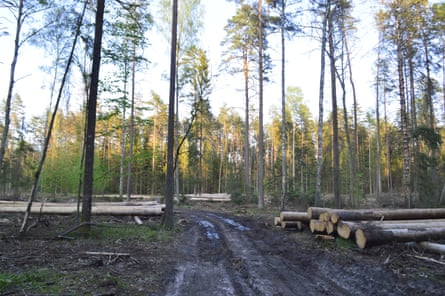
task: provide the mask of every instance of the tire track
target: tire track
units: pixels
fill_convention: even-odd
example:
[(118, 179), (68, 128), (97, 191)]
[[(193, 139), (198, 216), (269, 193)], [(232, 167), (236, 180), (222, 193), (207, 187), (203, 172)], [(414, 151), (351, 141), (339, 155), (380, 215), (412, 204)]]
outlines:
[(378, 282), (375, 278), (381, 277), (385, 270), (378, 267), (364, 267), (350, 261), (345, 267), (332, 261), (329, 256), (322, 251), (314, 251), (298, 249), (295, 242), (284, 244), (287, 237), (283, 234), (259, 227), (249, 227), (225, 215), (199, 211), (185, 211), (181, 212), (193, 225), (184, 234), (179, 250), (181, 261), (177, 262), (174, 280), (168, 285), (167, 295), (195, 296), (204, 295), (268, 295), (290, 295), (403, 295), (402, 290), (395, 290), (390, 281)]

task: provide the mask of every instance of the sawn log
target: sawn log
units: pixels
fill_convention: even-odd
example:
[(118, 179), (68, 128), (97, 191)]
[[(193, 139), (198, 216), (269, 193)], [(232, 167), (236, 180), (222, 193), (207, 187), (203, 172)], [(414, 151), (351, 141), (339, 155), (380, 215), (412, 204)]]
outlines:
[(308, 217), (311, 219), (318, 219), (320, 215), (325, 212), (338, 215), (339, 219), (348, 221), (371, 220), (401, 220), (424, 219), (445, 219), (445, 208), (428, 208), (406, 209), (356, 209), (352, 210), (312, 207), (308, 207)]
[(419, 229), (415, 230), (411, 229), (385, 229), (373, 227), (368, 228), (362, 228), (358, 229), (355, 233), (355, 237), (357, 246), (362, 249), (369, 246), (379, 245), (394, 242), (416, 242), (434, 240), (440, 240), (445, 239), (445, 228), (435, 228)]
[[(135, 216), (159, 216), (163, 214), (164, 205), (154, 206), (117, 206), (101, 206), (99, 207), (93, 206), (91, 211), (92, 215), (105, 215), (128, 216), (126, 215)], [(31, 213), (36, 214), (40, 213), (44, 214), (53, 215), (66, 215), (75, 214), (77, 211), (77, 206), (68, 205), (50, 206), (43, 206), (41, 209), (41, 205), (37, 203), (34, 203), (31, 209)], [(7, 207), (5, 206), (0, 208), (0, 212), (7, 213), (24, 213), (26, 208), (27, 207), (15, 206)]]

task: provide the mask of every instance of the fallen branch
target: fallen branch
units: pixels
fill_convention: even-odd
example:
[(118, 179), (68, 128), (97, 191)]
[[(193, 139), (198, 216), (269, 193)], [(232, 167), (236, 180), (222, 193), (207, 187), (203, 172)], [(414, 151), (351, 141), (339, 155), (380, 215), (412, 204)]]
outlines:
[(128, 253), (124, 253), (106, 252), (101, 252), (87, 251), (83, 254), (89, 255), (93, 255), (108, 256), (114, 256), (118, 257), (122, 256), (127, 257), (131, 255)]
[(445, 262), (440, 261), (432, 258), (426, 257), (415, 255), (409, 255), (418, 259), (419, 259), (435, 263), (443, 265), (445, 265)]

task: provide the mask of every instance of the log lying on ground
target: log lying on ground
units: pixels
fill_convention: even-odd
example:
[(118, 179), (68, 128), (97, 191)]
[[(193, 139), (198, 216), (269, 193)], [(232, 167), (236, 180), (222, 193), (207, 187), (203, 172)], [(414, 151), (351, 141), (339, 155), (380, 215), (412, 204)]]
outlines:
[(281, 221), (280, 217), (274, 217), (274, 225), (278, 227), (281, 227)]
[(320, 221), (317, 219), (311, 219), (309, 223), (309, 228), (312, 233), (322, 233), (326, 231), (326, 226), (324, 222)]
[(309, 228), (312, 233), (321, 233), (330, 234), (334, 233), (335, 229), (334, 224), (328, 221), (321, 221), (316, 219), (312, 219), (309, 223)]
[(280, 220), (283, 221), (294, 221), (309, 222), (310, 219), (309, 218), (307, 212), (288, 211), (284, 211), (280, 212)]
[(303, 228), (303, 223), (300, 221), (281, 221), (281, 227), (284, 229), (293, 229), (302, 230)]
[(345, 221), (341, 220), (337, 225), (336, 229), (339, 236), (345, 239), (353, 238), (355, 232), (360, 228), (368, 228), (372, 227), (382, 229), (406, 229), (419, 230), (433, 228), (445, 228), (445, 219), (432, 219), (422, 220), (399, 220), (377, 221)]
[(350, 221), (344, 221), (342, 220), (338, 222), (336, 226), (337, 235), (344, 239), (348, 239), (352, 238), (352, 237), (357, 229), (358, 229), (360, 224)]
[(367, 228), (359, 228), (355, 233), (355, 238), (357, 246), (362, 249), (366, 247), (384, 244), (394, 242), (416, 242), (434, 240), (438, 240), (445, 239), (445, 228), (437, 228), (409, 229), (408, 228), (402, 229), (385, 229), (373, 227)]
[(338, 215), (339, 219), (348, 221), (367, 220), (397, 220), (420, 219), (445, 219), (445, 208), (398, 209), (361, 209), (349, 210), (325, 208), (313, 207), (308, 207), (308, 217), (311, 219), (318, 219), (321, 213), (328, 212), (331, 216), (334, 214)]
[[(157, 206), (101, 206), (99, 207), (93, 206), (91, 211), (92, 215), (98, 215), (137, 216), (159, 216), (163, 214), (164, 209), (164, 205)], [(58, 206), (45, 206), (44, 205), (42, 209), (40, 204), (33, 204), (31, 209), (31, 213), (36, 214), (40, 213), (44, 214), (53, 215), (66, 215), (75, 214), (77, 211), (77, 206), (67, 205), (62, 204)], [(0, 212), (7, 213), (24, 213), (27, 207), (23, 206), (12, 206), (10, 207), (0, 207)]]
[(420, 242), (419, 241), (417, 245), (420, 247), (420, 248), (425, 250), (443, 255), (445, 255), (445, 245), (443, 244), (436, 243), (424, 241)]
[[(161, 204), (155, 201), (124, 201), (122, 202), (92, 202), (92, 206), (102, 207), (107, 206), (161, 206)], [(4, 207), (26, 207), (28, 203), (27, 201), (0, 201), (0, 209)], [(43, 206), (48, 207), (74, 206), (77, 207), (77, 202), (43, 202)], [(42, 202), (40, 201), (34, 201), (32, 205), (41, 206)]]

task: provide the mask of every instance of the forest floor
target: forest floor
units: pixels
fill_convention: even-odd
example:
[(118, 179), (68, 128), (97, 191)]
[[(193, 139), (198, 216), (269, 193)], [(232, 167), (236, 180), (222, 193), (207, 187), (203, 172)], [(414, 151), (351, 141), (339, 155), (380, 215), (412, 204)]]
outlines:
[(176, 207), (177, 228), (173, 233), (159, 231), (160, 217), (143, 219), (144, 225), (135, 225), (133, 218), (95, 217), (91, 237), (82, 239), (76, 231), (66, 233), (62, 239), (57, 236), (76, 224), (73, 216), (42, 216), (40, 222), (23, 237), (18, 236), (22, 215), (12, 214), (0, 214), (0, 295), (221, 295), (443, 295), (445, 288), (445, 261), (438, 255), (421, 253), (408, 244), (392, 244), (361, 250), (349, 241), (319, 241), (307, 230), (301, 232), (278, 230), (273, 224), (273, 217), (279, 214), (277, 209), (258, 210), (253, 206), (236, 206), (230, 203), (196, 203), (184, 207)]

